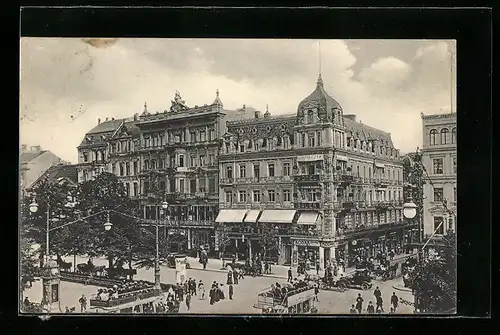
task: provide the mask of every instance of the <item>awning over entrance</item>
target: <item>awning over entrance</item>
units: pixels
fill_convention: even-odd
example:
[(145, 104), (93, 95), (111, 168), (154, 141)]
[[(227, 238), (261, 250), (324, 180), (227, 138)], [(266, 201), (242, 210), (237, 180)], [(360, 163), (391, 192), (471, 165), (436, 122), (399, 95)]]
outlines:
[(215, 222), (220, 223), (230, 223), (239, 222), (239, 223), (243, 222), (243, 219), (248, 210), (223, 209), (219, 211), (219, 213), (215, 221)]
[(297, 221), (297, 224), (306, 225), (316, 225), (316, 224), (318, 217), (319, 214), (316, 212), (302, 212), (299, 217)]
[(296, 212), (295, 210), (264, 210), (258, 222), (261, 223), (292, 223), (294, 216)]
[(244, 220), (244, 222), (249, 222), (253, 223), (257, 222), (258, 215), (260, 214), (260, 210), (249, 210)]

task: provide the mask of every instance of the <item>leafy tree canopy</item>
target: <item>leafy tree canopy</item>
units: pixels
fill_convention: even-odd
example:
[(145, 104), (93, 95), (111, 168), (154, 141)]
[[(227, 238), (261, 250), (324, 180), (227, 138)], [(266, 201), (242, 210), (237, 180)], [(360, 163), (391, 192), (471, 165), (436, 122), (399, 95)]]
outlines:
[(410, 280), (412, 284), (412, 288), (416, 290), (418, 297), (421, 312), (428, 313), (449, 313), (456, 308), (456, 287), (457, 283), (456, 260), (456, 237), (455, 233), (450, 233), (444, 236), (444, 245), (439, 255), (433, 259), (427, 259), (416, 266), (415, 270), (411, 273)]

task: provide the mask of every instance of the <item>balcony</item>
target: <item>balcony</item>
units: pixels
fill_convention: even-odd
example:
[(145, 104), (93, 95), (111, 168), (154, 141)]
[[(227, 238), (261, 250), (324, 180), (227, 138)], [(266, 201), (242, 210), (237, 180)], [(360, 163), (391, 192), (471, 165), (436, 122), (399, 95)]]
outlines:
[(320, 209), (321, 205), (321, 201), (309, 202), (296, 201), (295, 203), (294, 201), (294, 208), (297, 209)]
[(221, 178), (219, 183), (222, 185), (233, 185), (235, 182), (235, 178)]
[(293, 180), (296, 182), (319, 182), (320, 180), (320, 175), (318, 174), (314, 174), (316, 175), (295, 175), (293, 176)]

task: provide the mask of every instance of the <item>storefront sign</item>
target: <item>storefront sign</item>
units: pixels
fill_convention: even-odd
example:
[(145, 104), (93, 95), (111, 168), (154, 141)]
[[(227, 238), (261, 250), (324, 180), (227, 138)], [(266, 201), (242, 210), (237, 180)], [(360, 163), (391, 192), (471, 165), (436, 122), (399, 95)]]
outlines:
[(335, 243), (333, 242), (320, 242), (320, 247), (326, 248), (330, 248), (334, 247)]
[(297, 157), (297, 161), (300, 162), (304, 162), (319, 161), (323, 160), (323, 155), (317, 154), (318, 155), (313, 155), (299, 156)]
[(319, 243), (314, 241), (308, 240), (294, 240), (294, 241), (296, 245), (305, 246), (319, 246)]

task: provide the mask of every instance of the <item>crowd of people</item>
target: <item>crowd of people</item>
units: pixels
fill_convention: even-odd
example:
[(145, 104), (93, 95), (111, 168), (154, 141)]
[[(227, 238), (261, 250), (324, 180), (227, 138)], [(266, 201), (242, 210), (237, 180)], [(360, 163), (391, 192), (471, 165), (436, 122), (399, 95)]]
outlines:
[[(378, 286), (377, 286), (373, 293), (376, 303), (375, 307), (370, 299), (367, 305), (365, 310), (363, 307), (364, 300), (361, 294), (359, 292), (354, 305), (353, 303), (350, 310), (350, 314), (363, 314), (364, 311), (367, 314), (380, 314), (385, 313), (383, 301), (382, 294)], [(394, 291), (390, 299), (390, 305), (389, 314), (395, 314), (398, 308), (399, 298)]]

